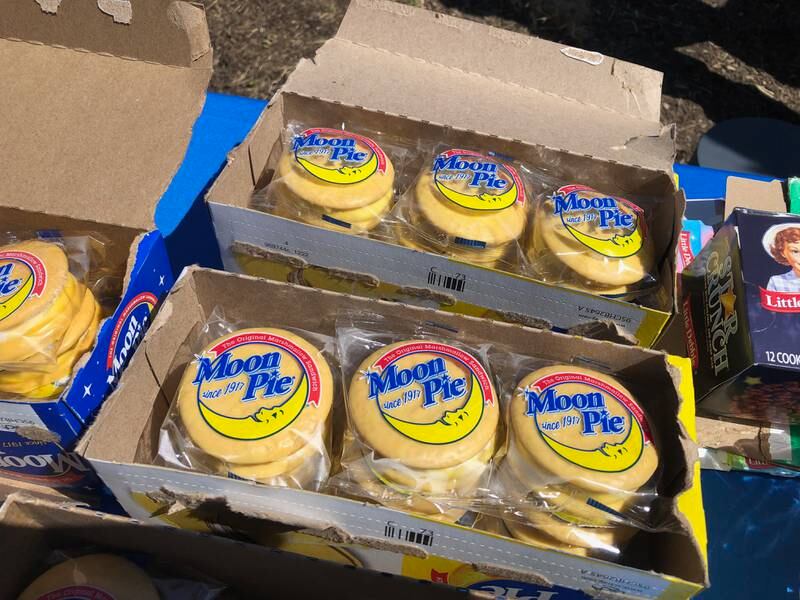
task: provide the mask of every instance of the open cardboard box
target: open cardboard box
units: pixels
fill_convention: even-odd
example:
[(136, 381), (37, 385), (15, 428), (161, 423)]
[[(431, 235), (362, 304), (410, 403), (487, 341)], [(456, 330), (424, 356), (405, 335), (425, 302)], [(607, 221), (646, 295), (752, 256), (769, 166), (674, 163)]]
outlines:
[(0, 180), (0, 229), (4, 231), (90, 232), (110, 241), (108, 260), (124, 283), (119, 305), (102, 325), (93, 351), (78, 363), (71, 386), (56, 400), (35, 403), (0, 401), (0, 489), (6, 490), (7, 477), (50, 486), (85, 488), (94, 484), (89, 467), (72, 451), (74, 443), (113, 387), (150, 319), (150, 313), (174, 281), (163, 240), (158, 232), (152, 232), (154, 208), (183, 158), (194, 122), (201, 109), (211, 70), (211, 49), (203, 8), (187, 1), (154, 0), (132, 4), (73, 0), (66, 2), (0, 2), (0, 78), (7, 83), (0, 92), (0, 143), (3, 149), (3, 176)]
[[(202, 505), (207, 501), (225, 504), (231, 511), (309, 529), (325, 539), (345, 541), (395, 554), (394, 571), (429, 578), (445, 564), (451, 569), (472, 565), (487, 579), (592, 591), (607, 591), (643, 598), (689, 598), (706, 584), (705, 528), (694, 436), (694, 403), (688, 361), (653, 351), (510, 324), (194, 267), (185, 270), (163, 305), (120, 382), (79, 445), (79, 452), (87, 458), (123, 507), (137, 519), (182, 524), (174, 515), (183, 507)], [(263, 486), (251, 482), (152, 465), (158, 451), (159, 432), (186, 362), (172, 364), (193, 328), (207, 320), (217, 306), (230, 319), (334, 334), (334, 316), (342, 310), (386, 314), (416, 322), (430, 321), (489, 343), (502, 343), (515, 351), (565, 363), (578, 356), (622, 374), (649, 414), (664, 470), (658, 493), (675, 499), (674, 510), (684, 532), (639, 534), (628, 556), (640, 569), (536, 548), (513, 540), (453, 525), (448, 525), (379, 506), (307, 491)], [(432, 559), (427, 568), (410, 569), (404, 566), (420, 558)]]
[(396, 600), (411, 597), (422, 599), (470, 598), (469, 594), (437, 585), (428, 585), (403, 577), (392, 577), (307, 558), (229, 539), (163, 527), (145, 527), (131, 519), (102, 514), (80, 508), (30, 498), (20, 493), (9, 498), (0, 510), (0, 548), (5, 564), (0, 583), (0, 598), (15, 598), (32, 580), (43, 572), (49, 554), (55, 550), (81, 552), (108, 552), (136, 560), (145, 557), (173, 570), (174, 575), (198, 573), (222, 585), (237, 598), (293, 598), (318, 596), (323, 585), (325, 598), (336, 599), (360, 598)]
[[(359, 0), (352, 3), (335, 38), (325, 43), (313, 60), (302, 60), (240, 147), (230, 154), (228, 163), (207, 196), (225, 269), (282, 280), (302, 281), (314, 287), (433, 306), (451, 312), (526, 323), (539, 318), (561, 332), (588, 321), (611, 321), (638, 339), (641, 345), (651, 347), (673, 310), (674, 252), (685, 201), (672, 180), (673, 131), (659, 125), (661, 73), (597, 54), (386, 1)], [(249, 209), (251, 194), (268, 183), (272, 175), (270, 155), (287, 123), (296, 119), (312, 126), (336, 126), (344, 121), (352, 129), (378, 130), (414, 141), (496, 151), (533, 166), (555, 167), (565, 181), (579, 181), (609, 193), (661, 197), (652, 226), (660, 277), (659, 310), (560, 288), (498, 270), (482, 268), (444, 257), (308, 225)]]

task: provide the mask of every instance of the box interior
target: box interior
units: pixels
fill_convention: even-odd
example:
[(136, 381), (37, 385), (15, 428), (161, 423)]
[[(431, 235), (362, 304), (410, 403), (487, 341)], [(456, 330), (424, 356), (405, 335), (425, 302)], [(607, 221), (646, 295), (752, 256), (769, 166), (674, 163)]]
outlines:
[[(644, 407), (659, 438), (659, 450), (664, 468), (658, 493), (673, 498), (690, 487), (693, 475), (690, 461), (694, 448), (677, 417), (680, 401), (665, 355), (643, 349), (576, 337), (422, 308), (356, 297), (205, 269), (191, 268), (185, 272), (162, 308), (115, 392), (106, 402), (93, 426), (82, 441), (79, 451), (87, 457), (107, 461), (151, 464), (157, 453), (159, 430), (175, 392), (183, 369), (192, 356), (181, 348), (193, 328), (207, 319), (215, 308), (222, 307), (227, 318), (282, 327), (296, 327), (332, 335), (336, 313), (343, 310), (388, 314), (413, 321), (429, 321), (466, 336), (504, 345), (516, 352), (531, 354), (555, 361), (568, 361), (578, 358), (607, 367), (621, 376)], [(696, 543), (689, 535), (647, 534), (653, 541), (645, 545), (650, 551), (646, 568), (701, 583), (705, 581), (704, 563)], [(658, 550), (668, 543), (682, 558)], [(184, 363), (172, 359), (181, 353), (186, 357)]]
[(4, 156), (4, 176), (0, 182), (0, 207), (15, 208), (38, 214), (67, 217), (143, 230), (152, 228), (154, 208), (184, 156), (193, 123), (200, 112), (211, 71), (211, 49), (203, 7), (186, 1), (153, 0), (132, 5), (128, 14), (110, 14), (94, 0), (74, 0), (66, 3), (0, 2), (0, 52), (6, 58), (0, 66), (0, 79), (16, 83), (0, 91), (0, 112), (4, 116), (0, 130), (11, 151)]
[(42, 563), (53, 550), (93, 551), (110, 551), (122, 554), (145, 554), (176, 568), (176, 573), (199, 573), (228, 586), (245, 597), (263, 597), (267, 595), (281, 598), (312, 597), (319, 591), (319, 581), (324, 581), (331, 598), (346, 598), (356, 588), (367, 597), (404, 598), (464, 598), (468, 596), (456, 590), (391, 575), (391, 585), (387, 585), (387, 576), (228, 539), (169, 528), (143, 526), (135, 521), (25, 497), (18, 494), (11, 497), (0, 511), (0, 546), (6, 565), (0, 587), (2, 597), (15, 597), (43, 570)]

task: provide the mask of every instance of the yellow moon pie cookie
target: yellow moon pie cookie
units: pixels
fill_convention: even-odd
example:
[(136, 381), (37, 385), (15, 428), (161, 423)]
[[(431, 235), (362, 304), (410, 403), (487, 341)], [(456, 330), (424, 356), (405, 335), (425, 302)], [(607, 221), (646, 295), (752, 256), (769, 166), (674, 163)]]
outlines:
[(654, 270), (654, 251), (652, 241), (646, 226), (644, 211), (634, 203), (618, 197), (604, 195), (588, 187), (580, 185), (568, 185), (560, 188), (549, 198), (542, 202), (537, 211), (529, 256), (534, 262), (549, 254), (557, 259), (581, 277), (605, 287), (628, 286), (640, 281)]
[(141, 569), (126, 559), (111, 554), (93, 554), (74, 559), (69, 559), (51, 568), (35, 580), (23, 591), (17, 600), (159, 600), (160, 596), (149, 576)]
[(343, 210), (327, 209), (307, 202), (288, 191), (282, 192), (276, 203), (276, 214), (300, 220), (307, 223), (334, 230), (346, 229), (359, 233), (367, 232), (375, 228), (389, 211), (394, 194), (392, 189), (389, 189), (384, 196), (372, 203), (362, 207)]
[(78, 283), (68, 270), (67, 256), (58, 244), (38, 241), (26, 241), (0, 248), (0, 368), (21, 368), (24, 363), (34, 366), (53, 362), (58, 348), (67, 329), (83, 298)]
[(431, 170), (420, 177), (415, 188), (415, 203), (419, 214), (428, 224), (448, 237), (452, 242), (469, 247), (492, 247), (501, 246), (520, 237), (526, 225), (526, 196), (523, 184), (515, 168), (496, 159), (471, 151), (459, 149), (452, 149), (438, 155), (434, 160)]
[(410, 340), (385, 346), (366, 358), (356, 372), (350, 384), (348, 399), (348, 412), (351, 424), (360, 440), (382, 458), (395, 460), (408, 467), (423, 469), (444, 469), (461, 464), (479, 454), (495, 436), (499, 414), (496, 394), (487, 371), (477, 359), (464, 350), (444, 343), (422, 340)]
[(332, 407), (333, 383), (331, 371), (321, 351), (302, 337), (282, 329), (255, 328), (238, 330), (214, 341), (186, 368), (177, 392), (177, 405), (180, 418), (191, 440), (199, 448), (222, 461), (242, 465), (259, 465), (288, 457), (312, 442), (327, 420)]
[(377, 143), (369, 138), (352, 132), (325, 128), (314, 128), (306, 130), (292, 138), (290, 146), (280, 159), (276, 172), (276, 181), (294, 195), (313, 205), (335, 210), (349, 210), (364, 207), (379, 201), (392, 191), (394, 183), (394, 167), (385, 153)]
[(562, 543), (531, 526), (512, 520), (504, 520), (505, 525), (512, 537), (534, 546), (550, 549), (557, 550), (579, 556), (590, 556), (590, 551), (587, 547), (573, 546)]
[(637, 490), (651, 478), (658, 467), (659, 459), (645, 414), (630, 392), (612, 377), (593, 370), (569, 365), (554, 365), (534, 371), (520, 381), (510, 403), (510, 422), (516, 450), (524, 460), (553, 484), (565, 482), (584, 490), (604, 492), (619, 491), (628, 492)]

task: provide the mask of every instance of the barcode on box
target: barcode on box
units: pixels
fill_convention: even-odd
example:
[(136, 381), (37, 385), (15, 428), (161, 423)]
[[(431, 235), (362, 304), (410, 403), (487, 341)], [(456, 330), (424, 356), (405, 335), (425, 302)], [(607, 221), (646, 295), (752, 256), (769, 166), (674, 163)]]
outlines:
[(446, 289), (451, 291), (464, 292), (466, 281), (466, 275), (458, 273), (453, 275), (441, 272), (433, 266), (428, 273), (428, 284), (434, 286)]
[(385, 526), (385, 537), (389, 538), (426, 546), (432, 546), (433, 540), (433, 532), (425, 529), (417, 530), (399, 525), (393, 521), (388, 521)]

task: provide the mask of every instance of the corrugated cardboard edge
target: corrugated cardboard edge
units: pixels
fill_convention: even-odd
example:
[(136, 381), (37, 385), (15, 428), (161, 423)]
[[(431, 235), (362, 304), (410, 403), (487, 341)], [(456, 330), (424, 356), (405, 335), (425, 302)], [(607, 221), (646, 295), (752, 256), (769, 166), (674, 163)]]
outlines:
[(724, 216), (727, 219), (735, 208), (739, 208), (786, 213), (788, 208), (780, 180), (765, 181), (733, 176), (728, 176), (726, 183), (725, 208)]

